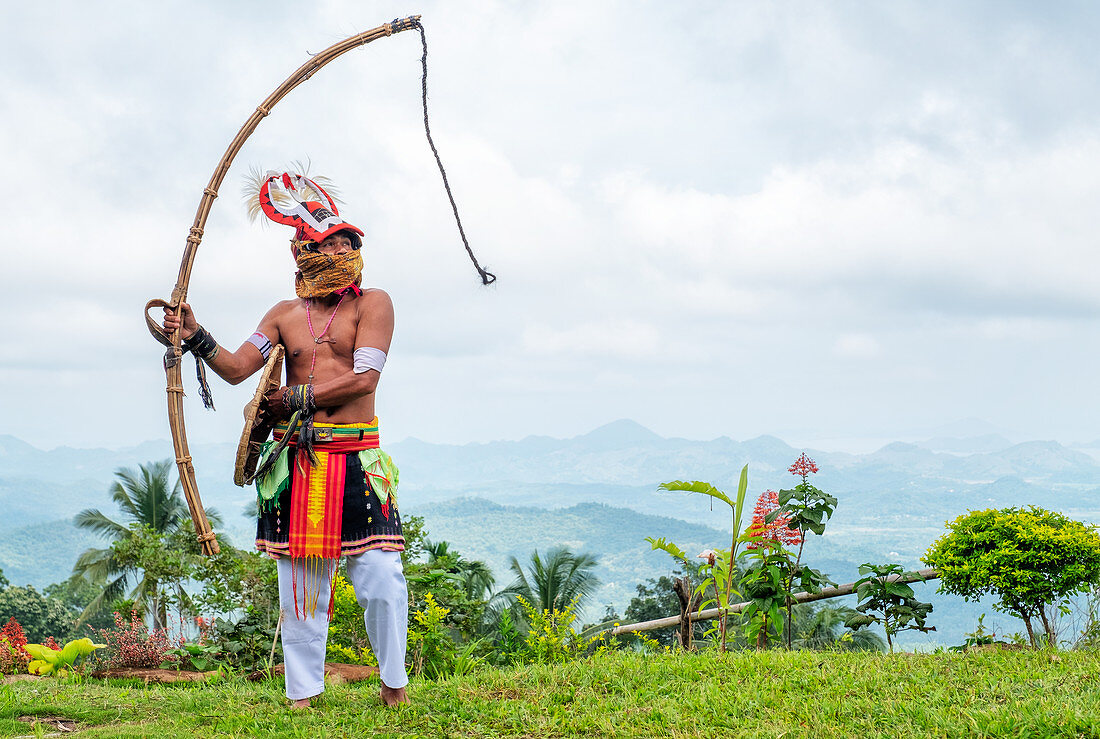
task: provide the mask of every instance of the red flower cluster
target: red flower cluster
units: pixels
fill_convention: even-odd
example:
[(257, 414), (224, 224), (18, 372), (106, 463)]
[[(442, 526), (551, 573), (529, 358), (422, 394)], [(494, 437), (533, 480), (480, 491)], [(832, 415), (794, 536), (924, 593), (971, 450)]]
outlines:
[(118, 612), (114, 614), (115, 625), (113, 629), (98, 629), (100, 639), (107, 645), (111, 655), (110, 666), (117, 667), (157, 668), (166, 660), (166, 653), (170, 647), (168, 636), (164, 630), (155, 630), (150, 633), (141, 617), (136, 611), (131, 611), (131, 619), (127, 622)]
[[(798, 546), (802, 541), (802, 536), (800, 531), (788, 527), (790, 515), (778, 515), (770, 524), (765, 521), (766, 516), (779, 508), (778, 495), (775, 491), (766, 490), (758, 499), (753, 511), (753, 519), (745, 533), (756, 540), (770, 539), (786, 546)], [(746, 545), (747, 549), (759, 548), (760, 544), (755, 541), (751, 541)]]
[(201, 616), (197, 616), (194, 620), (199, 632), (196, 644), (203, 645), (207, 644), (210, 640), (215, 627), (215, 623), (213, 619), (207, 619)]
[(801, 477), (803, 482), (806, 482), (809, 474), (819, 472), (819, 468), (816, 463), (803, 452), (800, 456), (788, 469), (790, 473)]
[(0, 674), (20, 674), (25, 672), (31, 659), (30, 655), (26, 650), (27, 639), (21, 626), (13, 615), (4, 627), (0, 628)]

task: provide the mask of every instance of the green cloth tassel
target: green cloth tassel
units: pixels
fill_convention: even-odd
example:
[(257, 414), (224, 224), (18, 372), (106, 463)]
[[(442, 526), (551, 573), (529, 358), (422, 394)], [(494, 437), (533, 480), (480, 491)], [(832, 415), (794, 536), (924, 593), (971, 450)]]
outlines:
[(256, 480), (258, 503), (261, 510), (274, 510), (277, 498), (290, 484), (289, 454), (282, 450), (271, 450), (277, 443), (272, 440), (263, 443), (261, 454), (261, 466), (265, 460), (266, 455), (273, 451), (278, 455), (270, 469), (260, 478)]
[(396, 492), (399, 480), (399, 471), (389, 455), (380, 449), (367, 449), (359, 452), (358, 456), (368, 482), (377, 495), (380, 501), (384, 503), (388, 501), (392, 503), (396, 500)]

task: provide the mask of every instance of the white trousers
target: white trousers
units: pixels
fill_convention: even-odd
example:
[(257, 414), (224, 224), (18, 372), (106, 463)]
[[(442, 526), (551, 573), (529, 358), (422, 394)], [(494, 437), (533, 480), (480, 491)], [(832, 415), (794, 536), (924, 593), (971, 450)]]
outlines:
[[(330, 582), (325, 573), (331, 573), (337, 562), (329, 559), (324, 568), (308, 568), (300, 561), (293, 564), (290, 558), (282, 557), (277, 562), (281, 606), (284, 617), (282, 629), (286, 694), (288, 699), (297, 700), (317, 695), (324, 691), (324, 668), (328, 631), (328, 607), (330, 596)], [(348, 578), (354, 588), (357, 601), (364, 609), (364, 620), (370, 645), (378, 661), (381, 679), (386, 687), (398, 689), (409, 683), (405, 667), (407, 631), (408, 595), (399, 552), (369, 550), (361, 554), (347, 557)], [(308, 582), (309, 590), (321, 589), (316, 609), (311, 617), (302, 610), (309, 576), (322, 582)], [(298, 614), (295, 613), (294, 583), (297, 587)]]

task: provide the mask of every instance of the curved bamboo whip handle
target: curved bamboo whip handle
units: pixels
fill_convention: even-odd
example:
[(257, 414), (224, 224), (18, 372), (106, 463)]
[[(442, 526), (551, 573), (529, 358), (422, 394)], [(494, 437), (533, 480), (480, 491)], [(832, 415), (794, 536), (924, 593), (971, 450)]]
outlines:
[(188, 447), (183, 413), (182, 356), (180, 327), (169, 335), (147, 314), (151, 308), (160, 307), (178, 311), (179, 305), (186, 300), (189, 281), (197, 249), (202, 240), (203, 230), (219, 188), (237, 154), (248, 138), (281, 99), (331, 61), (351, 50), (377, 39), (419, 27), (420, 15), (399, 19), (341, 41), (313, 56), (301, 66), (261, 103), (243, 125), (219, 162), (201, 198), (193, 224), (190, 228), (177, 281), (169, 301), (155, 299), (146, 304), (145, 317), (147, 327), (154, 338), (168, 346), (164, 359), (167, 382), (168, 417), (179, 475), (203, 553), (209, 555), (218, 554), (219, 547), (204, 511), (196, 482), (194, 469)]

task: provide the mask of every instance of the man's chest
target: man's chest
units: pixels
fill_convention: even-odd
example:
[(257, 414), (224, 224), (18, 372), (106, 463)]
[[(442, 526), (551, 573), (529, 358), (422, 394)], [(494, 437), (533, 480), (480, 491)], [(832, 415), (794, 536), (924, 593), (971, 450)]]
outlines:
[(304, 356), (308, 360), (316, 350), (318, 356), (342, 356), (350, 358), (353, 352), (357, 328), (356, 314), (353, 306), (340, 305), (336, 310), (331, 306), (311, 306), (308, 310), (299, 307), (283, 316), (279, 325), (280, 337), (286, 349), (287, 357), (292, 363)]

